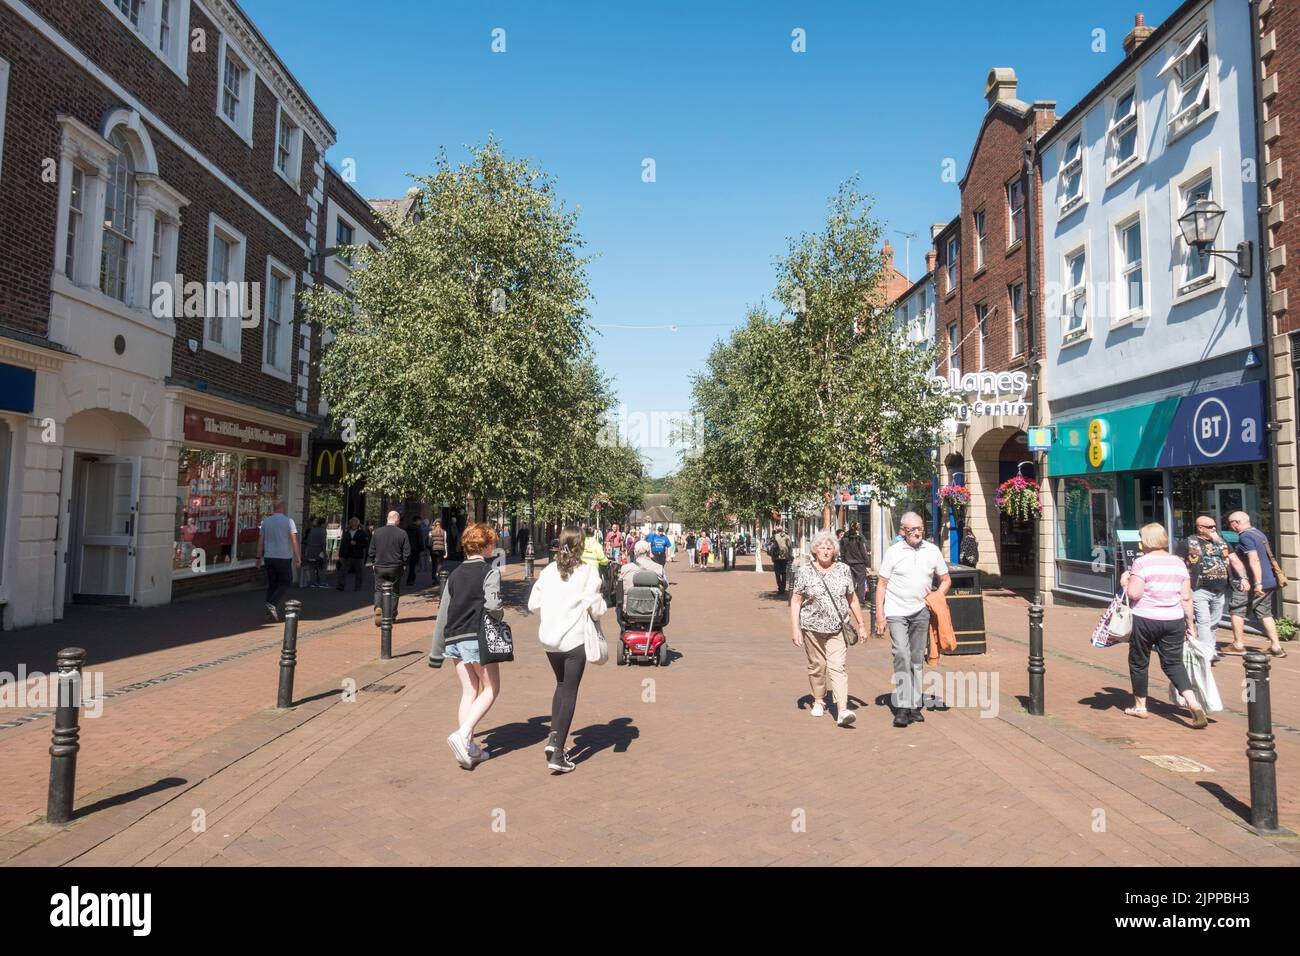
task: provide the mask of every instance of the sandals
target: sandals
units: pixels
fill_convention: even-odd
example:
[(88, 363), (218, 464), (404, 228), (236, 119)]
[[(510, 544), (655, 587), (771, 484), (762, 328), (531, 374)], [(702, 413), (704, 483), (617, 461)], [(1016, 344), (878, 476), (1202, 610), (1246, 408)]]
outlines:
[(1286, 650), (1280, 647), (1276, 649), (1270, 647), (1264, 652), (1275, 658), (1284, 658), (1288, 656)]
[(1124, 709), (1124, 713), (1129, 716), (1144, 719), (1148, 718), (1150, 715), (1148, 710), (1144, 707), (1130, 707)]
[(1231, 644), (1223, 649), (1219, 652), (1224, 655), (1240, 656), (1244, 656), (1247, 650), (1244, 646), (1240, 646), (1233, 644)]
[(1208, 717), (1206, 713), (1203, 709), (1198, 707), (1194, 708), (1190, 708), (1193, 718), (1192, 727), (1195, 729), (1203, 729), (1208, 726)]

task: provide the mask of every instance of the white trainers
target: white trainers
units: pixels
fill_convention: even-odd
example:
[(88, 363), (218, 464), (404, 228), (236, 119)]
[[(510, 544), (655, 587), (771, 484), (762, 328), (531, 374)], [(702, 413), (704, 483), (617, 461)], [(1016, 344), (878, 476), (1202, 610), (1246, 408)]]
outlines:
[(815, 718), (819, 718), (825, 715), (825, 709), (823, 701), (819, 700), (815, 700), (811, 709), (811, 716)]
[(467, 744), (459, 729), (448, 736), (447, 741), (458, 763), (464, 768), (469, 769), (473, 764)]
[(840, 714), (837, 720), (837, 725), (841, 727), (847, 727), (852, 725), (856, 719), (856, 715), (854, 711), (845, 707)]

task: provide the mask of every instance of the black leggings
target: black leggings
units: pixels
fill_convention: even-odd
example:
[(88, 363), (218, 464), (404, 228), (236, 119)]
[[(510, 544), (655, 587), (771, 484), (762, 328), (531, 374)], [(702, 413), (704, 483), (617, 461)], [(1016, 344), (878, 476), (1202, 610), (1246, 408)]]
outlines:
[(1182, 618), (1171, 621), (1153, 620), (1134, 615), (1129, 657), (1129, 669), (1134, 697), (1144, 697), (1148, 696), (1148, 671), (1151, 653), (1154, 648), (1159, 655), (1162, 669), (1180, 693), (1193, 689), (1182, 659), (1186, 621)]
[(557, 684), (553, 697), (551, 731), (556, 736), (562, 750), (568, 736), (574, 713), (579, 685), (585, 669), (586, 659), (585, 646), (580, 646), (567, 652), (547, 652), (547, 657), (554, 672)]

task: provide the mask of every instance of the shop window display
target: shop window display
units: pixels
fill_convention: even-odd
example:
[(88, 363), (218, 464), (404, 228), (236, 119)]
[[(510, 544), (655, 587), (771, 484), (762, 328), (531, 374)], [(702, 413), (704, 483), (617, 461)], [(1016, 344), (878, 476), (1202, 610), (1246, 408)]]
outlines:
[(196, 448), (182, 448), (178, 462), (176, 536), (173, 571), (182, 574), (195, 572), (198, 548), (203, 550), (203, 566), (209, 571), (255, 560), (261, 520), (274, 511), (276, 501), (284, 495), (285, 463), (272, 459), (248, 457)]

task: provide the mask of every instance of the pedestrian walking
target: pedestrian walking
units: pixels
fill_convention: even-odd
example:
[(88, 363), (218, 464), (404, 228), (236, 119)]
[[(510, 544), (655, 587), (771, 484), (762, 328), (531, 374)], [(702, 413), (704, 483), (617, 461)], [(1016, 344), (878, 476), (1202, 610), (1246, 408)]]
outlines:
[[(1208, 513), (1200, 513), (1195, 520), (1195, 532), (1180, 543), (1176, 553), (1187, 563), (1191, 583), (1193, 608), (1196, 625), (1195, 645), (1198, 656), (1205, 659), (1207, 666), (1219, 658), (1215, 636), (1233, 585), (1230, 570), (1237, 573), (1236, 589), (1249, 591), (1248, 573), (1241, 559), (1220, 536), (1215, 517)], [(1198, 683), (1193, 672), (1193, 683)]]
[(866, 587), (869, 573), (870, 561), (866, 539), (861, 535), (858, 522), (854, 522), (840, 541), (841, 560), (848, 566), (853, 576), (854, 590), (860, 603), (866, 600)]
[(517, 536), (517, 541), (520, 557), (526, 557), (527, 547), (531, 534), (529, 527), (526, 525), (519, 529)]
[(804, 648), (807, 660), (807, 673), (813, 696), (812, 717), (822, 717), (825, 712), (825, 698), (828, 682), (834, 704), (836, 723), (845, 728), (855, 721), (855, 713), (849, 708), (846, 665), (847, 645), (842, 629), (846, 623), (854, 626), (860, 639), (866, 638), (866, 630), (851, 570), (839, 559), (840, 550), (836, 535), (824, 529), (813, 538), (812, 553), (815, 559), (800, 566), (795, 579), (790, 605), (793, 644)]
[(424, 546), (423, 541), (423, 529), (417, 516), (412, 516), (407, 526), (406, 531), (408, 537), (409, 551), (407, 559), (408, 573), (406, 581), (407, 585), (413, 585), (416, 581)]
[[(440, 519), (434, 519), (429, 532), (429, 549), (431, 573), (433, 581), (437, 581), (441, 564), (445, 560), (447, 552), (447, 536), (442, 526)], [(521, 532), (525, 537), (527, 532)]]
[(584, 545), (581, 555), (581, 560), (590, 564), (599, 572), (609, 561), (602, 544), (600, 538), (590, 526), (584, 525), (581, 530), (584, 541)]
[(1247, 573), (1249, 588), (1232, 592), (1230, 606), (1233, 641), (1225, 653), (1244, 654), (1246, 649), (1243, 643), (1246, 617), (1253, 615), (1257, 618), (1270, 643), (1266, 653), (1282, 659), (1288, 654), (1281, 646), (1272, 607), (1272, 595), (1279, 586), (1280, 567), (1277, 563), (1266, 535), (1254, 527), (1248, 514), (1242, 510), (1229, 515), (1228, 524), (1239, 536), (1236, 551)]
[(979, 558), (979, 551), (978, 542), (972, 527), (966, 525), (963, 534), (959, 547), (959, 560), (962, 565), (973, 568), (977, 566)]
[(368, 560), (373, 567), (374, 581), (374, 622), (377, 627), (381, 625), (382, 615), (380, 584), (385, 581), (393, 582), (395, 599), (393, 613), (394, 621), (397, 616), (397, 599), (400, 595), (400, 587), (403, 574), (408, 564), (410, 555), (410, 540), (405, 530), (400, 527), (400, 513), (394, 510), (388, 513), (386, 525), (376, 530), (370, 540), (368, 547)]
[(688, 532), (685, 539), (688, 562), (688, 567), (693, 568), (696, 562), (696, 550), (697, 540), (694, 532)]
[(305, 587), (321, 588), (326, 586), (323, 581), (323, 573), (326, 556), (327, 534), (324, 520), (319, 517), (312, 517), (303, 545), (305, 561), (308, 571), (305, 581)]
[(922, 711), (924, 668), (929, 635), (930, 612), (925, 600), (932, 590), (935, 577), (940, 579), (936, 594), (944, 600), (951, 585), (949, 570), (937, 546), (925, 539), (923, 519), (916, 512), (907, 512), (900, 519), (900, 530), (903, 540), (893, 543), (886, 551), (880, 566), (876, 602), (876, 629), (880, 636), (889, 630), (894, 671), (892, 700), (894, 712), (893, 726), (903, 728), (925, 719)]
[(663, 528), (659, 524), (654, 531), (646, 537), (646, 541), (649, 543), (653, 560), (662, 565), (666, 564), (668, 550), (671, 546), (671, 540), (663, 532)]
[(444, 659), (454, 660), (462, 692), (458, 712), (459, 725), (446, 739), (458, 763), (465, 769), (470, 769), (490, 756), (473, 739), (475, 728), (500, 695), (500, 663), (481, 663), (479, 634), (484, 614), (499, 622), (503, 619), (500, 571), (487, 561), (497, 547), (496, 533), (485, 523), (471, 523), (460, 538), (466, 559), (449, 576), (442, 596), (429, 655), (429, 666), (440, 667)]
[(339, 563), (336, 578), (336, 590), (343, 591), (349, 574), (355, 574), (354, 591), (360, 590), (363, 582), (363, 570), (367, 555), (370, 536), (362, 526), (359, 518), (355, 516), (349, 519), (348, 526), (341, 535), (338, 553)]
[(624, 536), (621, 532), (617, 523), (614, 523), (605, 538), (605, 546), (608, 557), (613, 563), (620, 563), (620, 558), (623, 546)]
[(787, 570), (793, 551), (793, 544), (791, 538), (784, 528), (780, 527), (773, 534), (768, 546), (768, 552), (773, 561), (775, 575), (778, 594), (785, 594), (787, 583)]
[(301, 565), (301, 553), (296, 524), (286, 514), (287, 506), (284, 501), (276, 501), (273, 513), (265, 518), (260, 525), (255, 566), (261, 568), (265, 562), (267, 581), (265, 604), (267, 616), (273, 622), (279, 621), (279, 601), (294, 581), (295, 574)]
[(602, 591), (602, 580), (597, 570), (583, 558), (585, 539), (577, 528), (566, 528), (561, 532), (556, 560), (544, 568), (529, 594), (528, 609), (540, 613), (538, 635), (556, 679), (552, 703), (550, 732), (545, 752), (548, 768), (558, 775), (577, 769), (565, 747), (574, 715), (578, 691), (587, 662), (586, 639), (608, 606)]
[(1190, 578), (1186, 564), (1168, 551), (1169, 539), (1163, 525), (1150, 522), (1139, 530), (1139, 540), (1142, 553), (1121, 577), (1120, 584), (1127, 594), (1132, 611), (1133, 625), (1130, 640), (1129, 664), (1130, 678), (1135, 702), (1124, 713), (1141, 719), (1149, 716), (1146, 704), (1150, 656), (1153, 650), (1158, 653), (1162, 669), (1173, 684), (1181, 701), (1192, 713), (1194, 729), (1202, 729), (1209, 723), (1206, 713), (1196, 696), (1183, 661), (1184, 642), (1193, 640), (1195, 625)]
[(701, 531), (697, 541), (697, 554), (700, 568), (706, 568), (709, 560), (710, 548), (710, 542), (707, 532)]

